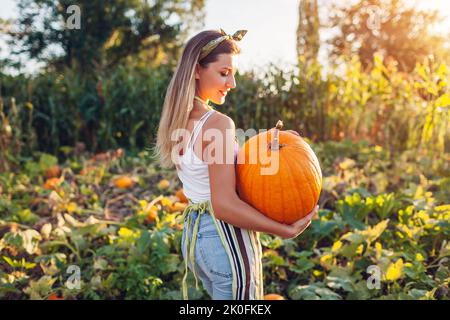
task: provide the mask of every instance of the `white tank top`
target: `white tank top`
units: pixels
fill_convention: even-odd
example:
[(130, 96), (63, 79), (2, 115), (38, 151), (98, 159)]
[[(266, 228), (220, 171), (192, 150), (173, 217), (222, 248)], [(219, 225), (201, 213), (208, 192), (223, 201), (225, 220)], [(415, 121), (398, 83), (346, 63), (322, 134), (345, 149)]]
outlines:
[(210, 200), (210, 185), (209, 180), (208, 165), (199, 158), (195, 153), (193, 147), (203, 125), (210, 116), (216, 111), (210, 110), (201, 117), (199, 121), (196, 122), (192, 133), (189, 139), (183, 154), (180, 158), (180, 163), (179, 165), (181, 170), (177, 170), (178, 176), (182, 183), (184, 193), (189, 200), (194, 203), (198, 203)]
[[(200, 203), (206, 201), (211, 200), (210, 183), (209, 179), (208, 164), (202, 161), (195, 153), (193, 147), (202, 127), (207, 120), (216, 110), (210, 110), (201, 117), (194, 126), (193, 132), (190, 136), (183, 155), (181, 156), (179, 165), (181, 170), (176, 169), (178, 176), (182, 183), (184, 193), (189, 200), (193, 203)], [(236, 163), (239, 146), (236, 140), (234, 151), (234, 158)]]

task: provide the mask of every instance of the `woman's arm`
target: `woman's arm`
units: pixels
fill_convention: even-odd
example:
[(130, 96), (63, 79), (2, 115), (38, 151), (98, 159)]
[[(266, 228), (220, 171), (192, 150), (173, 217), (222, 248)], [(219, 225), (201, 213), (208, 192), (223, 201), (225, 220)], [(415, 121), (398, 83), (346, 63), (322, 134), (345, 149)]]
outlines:
[[(230, 143), (215, 143), (216, 141), (208, 144), (205, 153), (214, 155), (208, 156), (204, 159), (208, 164), (211, 193), (211, 199), (212, 205), (216, 218), (238, 227), (251, 230), (273, 234), (285, 238), (290, 238), (295, 237), (307, 228), (313, 215), (317, 212), (316, 208), (311, 214), (291, 225), (287, 225), (274, 221), (240, 199), (236, 192), (236, 178), (234, 162), (227, 163), (226, 159), (235, 158), (228, 155), (234, 154), (234, 145)], [(235, 128), (232, 120), (228, 117), (222, 114), (217, 114), (208, 126), (205, 125), (205, 129), (211, 128), (218, 129), (223, 136), (227, 141), (234, 141)], [(213, 147), (215, 152), (210, 152)]]

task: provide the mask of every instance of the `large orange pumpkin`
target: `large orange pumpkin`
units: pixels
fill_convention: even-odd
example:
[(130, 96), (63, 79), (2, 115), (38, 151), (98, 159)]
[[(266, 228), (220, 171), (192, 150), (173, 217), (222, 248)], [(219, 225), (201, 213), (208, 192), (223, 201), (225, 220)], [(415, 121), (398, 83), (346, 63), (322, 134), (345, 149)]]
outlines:
[(236, 166), (238, 191), (240, 198), (267, 216), (281, 223), (291, 224), (310, 213), (318, 201), (322, 184), (322, 175), (318, 159), (311, 148), (301, 137), (289, 132), (281, 131), (283, 124), (279, 121), (276, 127), (270, 130), (251, 137), (239, 151), (238, 162)]

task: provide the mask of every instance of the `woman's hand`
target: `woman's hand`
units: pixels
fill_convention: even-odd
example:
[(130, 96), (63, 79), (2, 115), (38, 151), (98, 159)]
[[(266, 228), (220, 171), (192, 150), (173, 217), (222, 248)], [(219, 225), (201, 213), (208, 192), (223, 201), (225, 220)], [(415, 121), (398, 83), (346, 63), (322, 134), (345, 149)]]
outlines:
[(282, 235), (282, 237), (287, 239), (292, 238), (294, 238), (298, 236), (311, 224), (311, 220), (317, 215), (319, 206), (317, 205), (308, 215), (290, 225), (286, 225), (286, 234)]

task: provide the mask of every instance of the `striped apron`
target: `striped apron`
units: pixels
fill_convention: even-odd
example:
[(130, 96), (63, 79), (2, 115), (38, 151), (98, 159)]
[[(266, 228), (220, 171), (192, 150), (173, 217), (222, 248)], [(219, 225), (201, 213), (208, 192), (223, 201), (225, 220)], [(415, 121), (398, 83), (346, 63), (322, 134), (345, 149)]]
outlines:
[[(197, 237), (200, 218), (202, 214), (211, 214), (222, 243), (227, 253), (230, 263), (232, 271), (232, 300), (263, 300), (263, 295), (262, 250), (258, 232), (239, 228), (222, 221), (215, 218), (214, 212), (210, 201), (206, 201), (201, 203), (189, 203), (183, 214), (183, 221), (187, 220), (187, 225), (185, 247), (186, 256), (185, 263), (185, 272), (182, 283), (183, 299), (188, 300), (187, 288), (188, 260), (190, 260), (195, 280), (196, 286), (198, 289), (198, 282), (195, 270), (195, 260), (194, 253)], [(198, 216), (193, 228), (191, 240), (189, 244), (189, 234), (191, 226), (191, 219), (190, 212), (198, 211)]]

